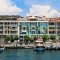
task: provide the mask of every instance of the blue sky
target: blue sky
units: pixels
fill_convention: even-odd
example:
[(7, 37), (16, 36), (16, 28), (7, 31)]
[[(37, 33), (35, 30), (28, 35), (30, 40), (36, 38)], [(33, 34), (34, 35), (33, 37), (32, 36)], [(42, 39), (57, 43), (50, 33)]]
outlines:
[[(53, 15), (57, 16), (60, 15), (60, 0), (0, 0), (0, 14), (7, 15), (13, 15), (14, 14), (23, 16), (28, 15), (45, 15), (45, 13), (47, 17), (47, 15), (51, 16), (49, 15), (55, 16)], [(35, 9), (35, 7), (36, 7), (36, 8)], [(40, 13), (42, 14), (39, 14)]]
[(23, 9), (23, 11), (20, 15), (24, 16), (25, 14), (29, 12), (29, 8), (33, 5), (49, 5), (53, 8), (59, 11), (60, 11), (60, 0), (13, 0), (17, 6)]

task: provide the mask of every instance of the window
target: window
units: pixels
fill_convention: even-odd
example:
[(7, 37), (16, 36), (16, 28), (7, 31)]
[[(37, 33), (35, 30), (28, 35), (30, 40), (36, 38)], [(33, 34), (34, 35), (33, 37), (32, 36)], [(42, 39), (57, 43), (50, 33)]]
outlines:
[(0, 33), (3, 33), (1, 30)]
[(52, 22), (50, 23), (48, 24), (50, 25), (54, 25), (54, 23)]
[(35, 34), (35, 31), (31, 31), (31, 34)]
[(60, 27), (57, 27), (57, 29), (60, 29)]
[(49, 34), (55, 34), (55, 31), (49, 31)]
[(56, 32), (59, 34), (60, 34), (60, 31)]
[(49, 27), (49, 29), (55, 29), (55, 27)]
[(26, 34), (26, 32), (22, 32), (22, 34)]
[(12, 20), (17, 20), (17, 18), (12, 18)]
[(23, 36), (20, 36), (20, 38), (23, 38)]

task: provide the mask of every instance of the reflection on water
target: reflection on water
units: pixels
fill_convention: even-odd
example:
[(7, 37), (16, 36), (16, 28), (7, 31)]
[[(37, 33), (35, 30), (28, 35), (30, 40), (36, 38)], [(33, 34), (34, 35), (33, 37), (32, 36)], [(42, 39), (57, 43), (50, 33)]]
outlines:
[(0, 60), (58, 60), (56, 59), (60, 60), (60, 51), (36, 51), (32, 49), (7, 49), (2, 52), (0, 52)]
[(4, 51), (0, 51), (0, 54), (4, 53), (2, 52)]
[(42, 54), (46, 51), (35, 51), (37, 55), (38, 54)]

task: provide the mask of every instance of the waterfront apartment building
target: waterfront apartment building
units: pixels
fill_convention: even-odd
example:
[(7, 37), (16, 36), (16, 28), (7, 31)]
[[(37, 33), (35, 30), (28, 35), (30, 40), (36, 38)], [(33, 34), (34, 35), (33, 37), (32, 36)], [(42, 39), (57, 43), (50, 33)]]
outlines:
[(0, 37), (2, 37), (4, 35), (19, 35), (18, 30), (18, 20), (16, 19), (20, 16), (11, 15), (13, 16), (3, 15), (1, 16), (0, 17)]
[(36, 36), (40, 37), (45, 34), (49, 36), (51, 35), (55, 35), (57, 40), (58, 38), (59, 40), (60, 30), (60, 18), (59, 17), (57, 18), (46, 18), (45, 16), (41, 17), (37, 16), (31, 16), (21, 17), (17, 15), (16, 16), (14, 15), (9, 16), (7, 15), (4, 15), (0, 16), (0, 37), (4, 35), (18, 35), (19, 39), (20, 40), (24, 40), (24, 36), (27, 35), (29, 35), (32, 39), (34, 35), (38, 35)]
[(52, 34), (56, 36), (56, 39), (59, 39), (60, 33), (60, 18), (47, 18), (47, 19), (49, 22), (49, 27), (47, 28), (49, 28), (48, 32), (49, 30), (49, 35), (51, 35)]
[(23, 40), (25, 35), (28, 35), (33, 38), (34, 35), (38, 35), (36, 36), (40, 37), (45, 34), (49, 36), (51, 35), (55, 35), (57, 40), (58, 38), (59, 40), (60, 30), (60, 18), (46, 18), (45, 16), (41, 17), (37, 16), (31, 17), (33, 16), (29, 16), (24, 18), (23, 17), (20, 21), (19, 26), (19, 34), (20, 40)]

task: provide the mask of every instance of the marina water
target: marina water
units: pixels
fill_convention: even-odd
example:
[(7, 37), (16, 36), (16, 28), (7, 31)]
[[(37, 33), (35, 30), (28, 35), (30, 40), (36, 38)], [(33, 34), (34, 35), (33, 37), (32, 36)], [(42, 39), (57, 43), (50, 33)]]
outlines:
[(35, 51), (32, 49), (5, 49), (4, 51), (0, 52), (0, 60), (60, 60), (60, 51), (57, 50), (56, 52), (55, 50), (49, 51)]

